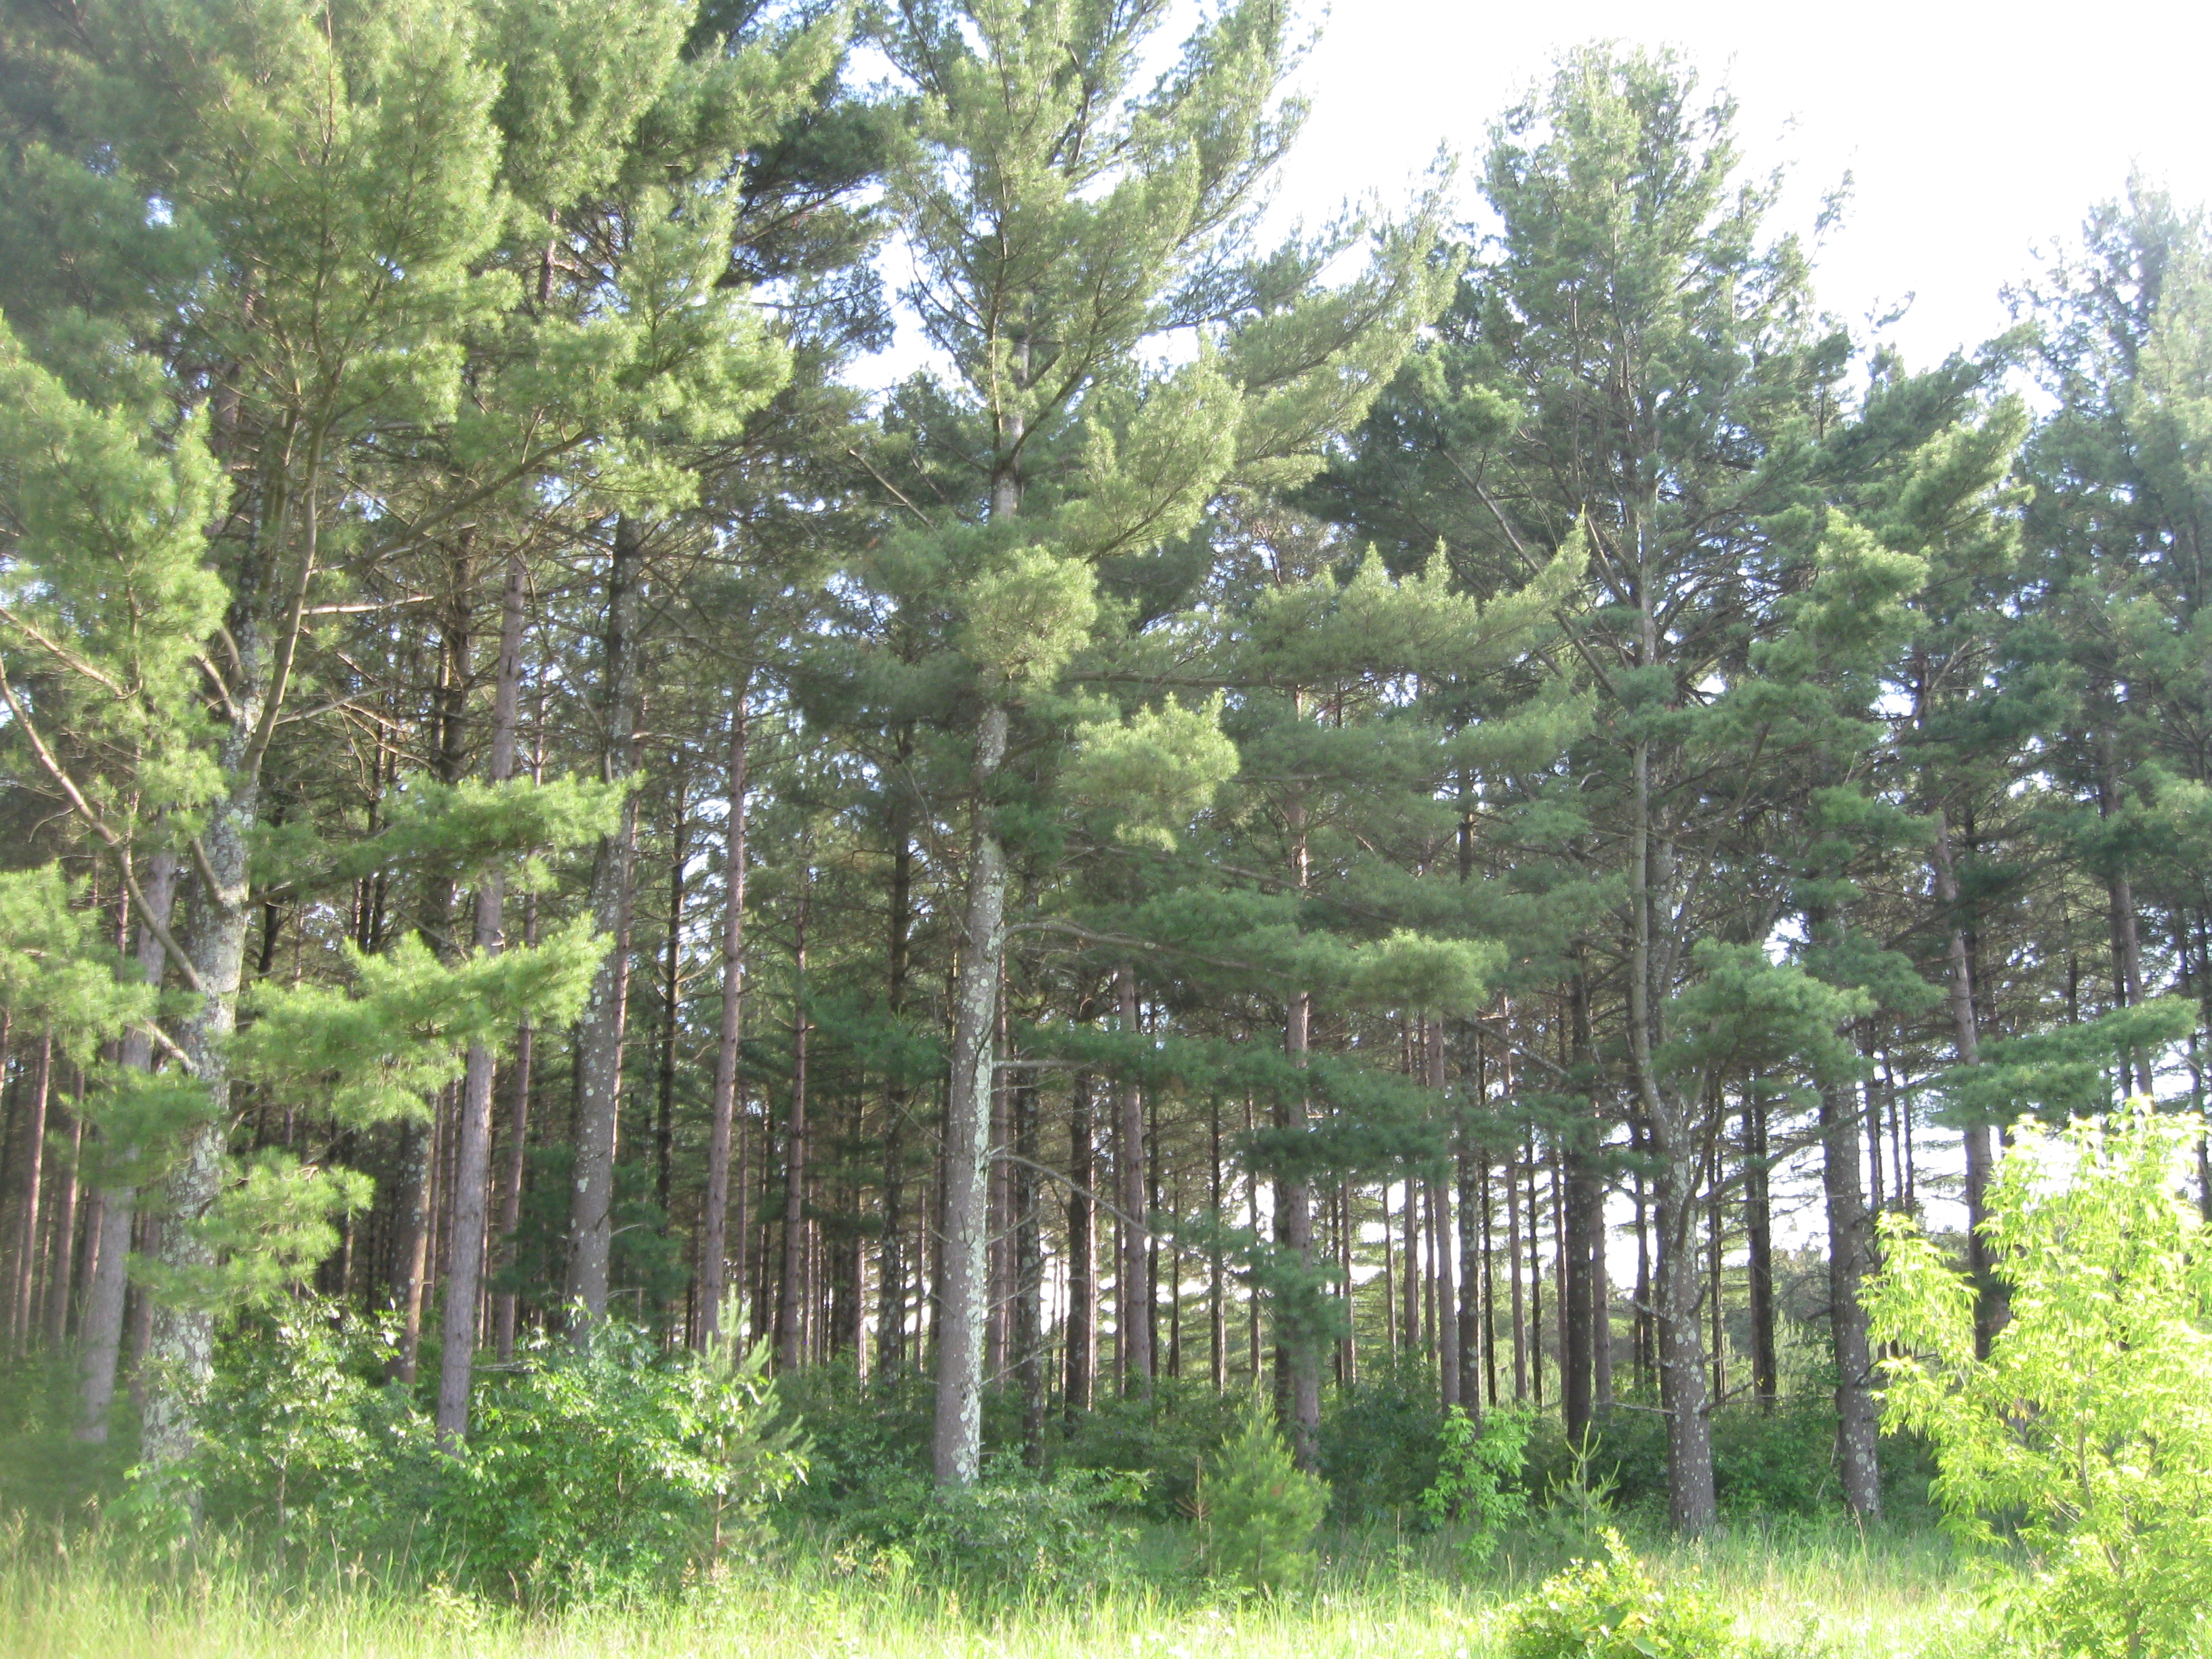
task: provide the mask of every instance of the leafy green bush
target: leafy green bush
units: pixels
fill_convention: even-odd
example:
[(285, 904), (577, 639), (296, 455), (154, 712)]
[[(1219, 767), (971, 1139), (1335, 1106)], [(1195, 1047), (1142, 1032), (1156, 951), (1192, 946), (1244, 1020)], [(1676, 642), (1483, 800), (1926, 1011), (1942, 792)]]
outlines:
[(1407, 1355), (1369, 1363), (1354, 1385), (1334, 1391), (1325, 1409), (1317, 1449), (1319, 1470), (1328, 1483), (1334, 1517), (1348, 1525), (1417, 1511), (1423, 1494), (1437, 1480), (1438, 1451), (1446, 1419), (1429, 1367), (1415, 1356)]
[(1435, 1522), (1455, 1522), (1468, 1528), (1462, 1547), (1471, 1560), (1482, 1561), (1496, 1552), (1499, 1530), (1527, 1512), (1527, 1495), (1518, 1486), (1530, 1426), (1529, 1414), (1509, 1409), (1492, 1409), (1478, 1424), (1459, 1406), (1450, 1407), (1441, 1433), (1437, 1480), (1420, 1497), (1421, 1511)]
[(377, 1548), (421, 1509), (416, 1487), (433, 1470), (431, 1425), (382, 1378), (398, 1345), (396, 1316), (364, 1316), (332, 1300), (310, 1299), (289, 1304), (234, 1327), (219, 1347), (214, 1379), (202, 1408), (204, 1431), (182, 1480), (200, 1492), (210, 1521), (285, 1545), (325, 1539), (351, 1548)]
[(665, 1579), (690, 1562), (714, 1558), (772, 1500), (805, 1474), (806, 1451), (795, 1425), (781, 1422), (761, 1347), (743, 1357), (727, 1344), (706, 1358), (665, 1354), (642, 1330), (602, 1321), (581, 1344), (546, 1341), (526, 1352), (520, 1372), (480, 1394), (467, 1446), (430, 1485), (430, 1515), (474, 1580), (490, 1586), (519, 1585), (539, 1595), (588, 1595)]
[(1204, 1569), (1211, 1577), (1235, 1580), (1255, 1590), (1267, 1591), (1294, 1586), (1310, 1576), (1314, 1565), (1314, 1540), (1328, 1504), (1327, 1488), (1318, 1478), (1297, 1468), (1266, 1395), (1255, 1389), (1246, 1403), (1241, 1425), (1210, 1461), (1196, 1500)]
[(1216, 1395), (1208, 1380), (1156, 1378), (1151, 1402), (1133, 1397), (1101, 1401), (1092, 1411), (1083, 1414), (1050, 1452), (1055, 1462), (1141, 1475), (1145, 1482), (1144, 1511), (1151, 1519), (1164, 1521), (1189, 1510), (1203, 1462), (1241, 1421), (1242, 1402), (1236, 1395)]
[(325, 1302), (301, 1302), (227, 1341), (202, 1411), (207, 1431), (182, 1477), (199, 1491), (210, 1521), (253, 1540), (331, 1547), (356, 1555), (436, 1559), (461, 1583), (530, 1601), (564, 1601), (663, 1584), (720, 1553), (805, 1471), (805, 1449), (795, 1426), (782, 1419), (759, 1352), (745, 1357), (726, 1345), (707, 1357), (664, 1352), (647, 1332), (603, 1321), (581, 1344), (544, 1338), (523, 1350), (515, 1370), (479, 1384), (467, 1443), (452, 1452), (438, 1446), (430, 1420), (398, 1387), (381, 1382), (395, 1335), (390, 1319), (367, 1319)]
[(1927, 1434), (1939, 1462), (1935, 1488), (1949, 1529), (1968, 1547), (1998, 1553), (2015, 1536), (2032, 1556), (2032, 1577), (2003, 1598), (2019, 1648), (2098, 1659), (2106, 1655), (2155, 1659), (2206, 1651), (2212, 1581), (2212, 1230), (2180, 1194), (2186, 1156), (2204, 1127), (2200, 1121), (2160, 1118), (2141, 1102), (2126, 1115), (2078, 1121), (2057, 1134), (2026, 1121), (1989, 1188), (1985, 1232), (2010, 1297), (2011, 1317), (1980, 1358), (1975, 1352), (1974, 1286), (1903, 1218), (1884, 1218), (1885, 1267), (1869, 1289), (1875, 1339), (1904, 1351), (1887, 1362), (1886, 1418)]
[(988, 1460), (982, 1480), (969, 1489), (939, 1492), (922, 1474), (901, 1471), (867, 1497), (846, 1503), (836, 1527), (843, 1543), (834, 1553), (842, 1564), (879, 1577), (915, 1575), (929, 1582), (987, 1594), (1018, 1585), (1025, 1594), (1039, 1590), (1096, 1593), (1127, 1576), (1134, 1529), (1121, 1518), (1143, 1501), (1144, 1478), (1127, 1473), (1069, 1468), (1042, 1478), (1004, 1454)]
[(1696, 1581), (1659, 1586), (1624, 1545), (1618, 1534), (1608, 1528), (1602, 1534), (1607, 1553), (1605, 1559), (1580, 1561), (1549, 1579), (1509, 1610), (1504, 1628), (1507, 1659), (1725, 1659), (1745, 1651), (1729, 1619)]

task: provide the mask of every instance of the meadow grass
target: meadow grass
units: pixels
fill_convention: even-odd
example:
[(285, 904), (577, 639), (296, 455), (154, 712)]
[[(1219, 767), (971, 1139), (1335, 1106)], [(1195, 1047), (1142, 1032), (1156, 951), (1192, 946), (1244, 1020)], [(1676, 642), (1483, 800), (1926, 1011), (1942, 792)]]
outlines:
[[(1566, 1559), (1558, 1540), (1516, 1539), (1480, 1571), (1461, 1573), (1447, 1544), (1364, 1536), (1340, 1540), (1309, 1589), (1278, 1598), (1235, 1596), (1184, 1582), (1133, 1585), (1092, 1596), (1022, 1592), (985, 1598), (841, 1570), (819, 1551), (781, 1552), (777, 1559), (737, 1564), (709, 1582), (667, 1597), (532, 1613), (458, 1594), (434, 1577), (385, 1578), (348, 1561), (254, 1567), (220, 1549), (131, 1566), (112, 1550), (64, 1547), (58, 1535), (17, 1524), (0, 1550), (0, 1651), (13, 1659), (672, 1659), (739, 1654), (782, 1659), (1479, 1659), (1498, 1652), (1504, 1610)], [(1960, 1567), (1939, 1537), (1836, 1528), (1737, 1530), (1691, 1547), (1650, 1543), (1646, 1559), (1661, 1578), (1697, 1573), (1752, 1636), (1784, 1655), (1839, 1659), (1942, 1658), (1976, 1647), (1972, 1597)]]

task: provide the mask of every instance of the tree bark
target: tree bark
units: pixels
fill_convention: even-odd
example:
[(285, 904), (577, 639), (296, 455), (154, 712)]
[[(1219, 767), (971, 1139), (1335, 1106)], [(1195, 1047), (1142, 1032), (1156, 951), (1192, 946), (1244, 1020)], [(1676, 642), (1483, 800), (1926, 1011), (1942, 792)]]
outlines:
[(980, 722), (974, 769), (974, 817), (957, 984), (944, 1167), (941, 1285), (936, 1332), (937, 1385), (932, 1445), (933, 1478), (939, 1487), (965, 1487), (976, 1480), (981, 1457), (981, 1365), (985, 1310), (988, 1143), (995, 1054), (996, 1006), (1004, 953), (1006, 864), (994, 819), (994, 785), (1006, 753), (1010, 714), (1003, 703), (987, 708)]
[(79, 1174), (83, 1139), (82, 1102), (85, 1082), (81, 1068), (76, 1071), (76, 1109), (69, 1110), (70, 1146), (68, 1164), (57, 1180), (58, 1189), (52, 1229), (53, 1245), (43, 1307), (49, 1348), (58, 1352), (66, 1338), (75, 1267), (76, 1236), (78, 1230)]
[(1011, 1334), (1014, 1367), (1023, 1403), (1023, 1441), (1024, 1462), (1035, 1469), (1044, 1467), (1046, 1402), (1042, 1309), (1043, 1252), (1038, 1212), (1037, 1168), (1042, 1161), (1038, 1097), (1035, 1084), (1025, 1080), (1012, 1091), (1012, 1139), (1020, 1161), (1010, 1164), (1012, 1221), (1014, 1238), (1014, 1291)]
[[(1931, 861), (1936, 898), (1947, 915), (1948, 1000), (1954, 1029), (1954, 1057), (1962, 1066), (1979, 1064), (1978, 1027), (1976, 994), (1949, 829), (1944, 810), (1935, 809)], [(1993, 1136), (1988, 1125), (1970, 1123), (1963, 1132), (1969, 1270), (1976, 1286), (1975, 1328), (1977, 1355), (1986, 1359), (1993, 1337), (2006, 1322), (2005, 1288), (1995, 1273), (1992, 1254), (1984, 1231), (1987, 1190), (1994, 1164)]]
[[(1293, 1452), (1300, 1468), (1311, 1470), (1317, 1468), (1321, 1397), (1321, 1356), (1310, 1334), (1278, 1318), (1277, 1358), (1285, 1385)], [(1310, 1183), (1304, 1176), (1279, 1176), (1276, 1180), (1276, 1243), (1295, 1257), (1301, 1275), (1311, 1270), (1313, 1233)], [(1286, 1006), (1285, 1048), (1294, 1066), (1304, 1066), (1310, 1046), (1310, 996), (1302, 991), (1291, 994)], [(1286, 1096), (1279, 1110), (1279, 1127), (1304, 1129), (1308, 1109), (1303, 1096)]]
[[(1118, 1230), (1121, 1255), (1117, 1267), (1117, 1323), (1122, 1345), (1123, 1386), (1126, 1394), (1150, 1400), (1155, 1372), (1153, 1316), (1156, 1297), (1151, 1271), (1151, 1229), (1142, 1224), (1151, 1210), (1146, 1178), (1146, 1138), (1143, 1088), (1133, 1077), (1117, 1086), (1114, 1152), (1120, 1206), (1127, 1218)], [(1134, 968), (1124, 963), (1115, 975), (1119, 1030), (1133, 1040), (1140, 1034)]]
[(1071, 1095), (1069, 1152), (1070, 1184), (1066, 1201), (1069, 1298), (1063, 1404), (1070, 1424), (1092, 1407), (1097, 1352), (1097, 1288), (1093, 1079), (1089, 1073), (1076, 1075)]
[(749, 676), (741, 677), (734, 691), (727, 750), (725, 880), (726, 899), (720, 943), (721, 988), (715, 1068), (711, 1103), (700, 1271), (700, 1332), (702, 1350), (710, 1347), (723, 1336), (721, 1316), (728, 1286), (727, 1234), (732, 1146), (741, 1049), (744, 990), (744, 902), (747, 873), (748, 719)]
[[(475, 1042), (465, 1055), (453, 1166), (436, 1420), (439, 1437), (451, 1449), (467, 1435), (487, 1242), (495, 1069), (494, 1054), (485, 1043)], [(526, 568), (520, 552), (510, 550), (506, 562), (487, 780), (496, 789), (510, 782), (515, 769)], [(495, 956), (504, 941), (504, 877), (495, 871), (488, 875), (477, 890), (472, 944), (478, 957)]]
[[(893, 1073), (885, 1086), (885, 1123), (883, 1146), (883, 1226), (879, 1255), (878, 1344), (879, 1376), (887, 1381), (902, 1373), (907, 1361), (906, 1337), (908, 1261), (905, 1252), (907, 1132), (914, 1090), (903, 1073)], [(910, 799), (907, 777), (913, 750), (911, 732), (902, 731), (896, 751), (896, 765), (890, 786), (890, 824), (892, 854), (886, 958), (886, 1011), (894, 1021), (902, 1020), (906, 1012), (912, 905), (913, 849)]]
[(1877, 1448), (1878, 1417), (1867, 1315), (1862, 1292), (1863, 1279), (1873, 1265), (1873, 1233), (1863, 1195), (1855, 1095), (1850, 1084), (1829, 1084), (1821, 1088), (1820, 1114), (1823, 1147), (1823, 1182), (1828, 1218), (1830, 1322), (1838, 1379), (1838, 1449), (1844, 1500), (1856, 1515), (1871, 1517), (1881, 1513), (1881, 1488)]
[[(100, 1227), (81, 1331), (82, 1368), (76, 1438), (85, 1443), (106, 1443), (120, 1357), (128, 1283), (128, 1262), (137, 1213), (137, 1188), (119, 1183), (103, 1186), (99, 1195)], [(141, 884), (155, 925), (168, 926), (179, 864), (174, 856), (164, 851), (149, 858), (147, 876)], [(136, 957), (144, 982), (159, 989), (165, 975), (167, 954), (154, 927), (141, 920)], [(153, 1068), (153, 1041), (149, 1030), (136, 1028), (124, 1035), (118, 1063), (145, 1073)], [(143, 1147), (104, 1148), (105, 1154), (126, 1169), (143, 1153)]]
[(793, 1030), (793, 1075), (786, 1128), (782, 1231), (783, 1250), (775, 1321), (778, 1370), (787, 1372), (799, 1369), (805, 1357), (806, 1270), (811, 1233), (805, 1212), (808, 1121), (807, 1074), (809, 1023), (805, 1008), (808, 929), (811, 879), (811, 870), (803, 872), (796, 913)]
[[(580, 1025), (578, 1054), (579, 1097), (564, 1294), (573, 1311), (580, 1304), (580, 1328), (605, 1316), (611, 1280), (611, 1221), (627, 1008), (634, 881), (635, 796), (626, 796), (617, 831), (599, 840), (594, 858), (589, 898), (595, 927), (610, 942), (593, 979)], [(608, 605), (602, 652), (602, 781), (625, 784), (635, 772), (640, 672), (639, 612), (644, 527), (626, 514), (617, 523), (609, 572)]]
[(1768, 1120), (1765, 1098), (1756, 1079), (1745, 1086), (1742, 1114), (1749, 1312), (1753, 1335), (1753, 1389), (1763, 1411), (1772, 1412), (1778, 1402), (1778, 1367), (1776, 1342), (1776, 1317), (1770, 1193)]
[(21, 1133), (21, 1167), (10, 1171), (21, 1182), (21, 1197), (15, 1211), (16, 1235), (8, 1319), (13, 1352), (19, 1358), (30, 1349), (34, 1327), (40, 1237), (40, 1222), (47, 1113), (52, 1090), (52, 1040), (50, 1034), (41, 1036)]

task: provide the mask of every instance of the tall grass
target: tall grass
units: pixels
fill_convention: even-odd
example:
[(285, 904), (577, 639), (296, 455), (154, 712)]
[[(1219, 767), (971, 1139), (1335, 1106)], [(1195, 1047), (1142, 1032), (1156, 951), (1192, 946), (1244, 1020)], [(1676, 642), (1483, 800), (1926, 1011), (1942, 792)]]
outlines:
[[(976, 1602), (951, 1590), (846, 1570), (817, 1549), (786, 1549), (663, 1599), (533, 1613), (456, 1594), (433, 1575), (374, 1572), (341, 1559), (252, 1565), (220, 1547), (149, 1560), (16, 1522), (0, 1534), (0, 1652), (13, 1659), (672, 1659), (741, 1655), (755, 1659), (1479, 1659), (1497, 1651), (1501, 1613), (1570, 1553), (1557, 1538), (1516, 1538), (1479, 1574), (1460, 1575), (1446, 1543), (1364, 1534), (1340, 1539), (1311, 1590), (1281, 1601), (1234, 1597), (1174, 1579), (1117, 1589), (1093, 1599), (1018, 1593)], [(1784, 1654), (1870, 1659), (1962, 1653), (1972, 1640), (1972, 1597), (1946, 1546), (1929, 1535), (1822, 1528), (1734, 1532), (1692, 1547), (1654, 1547), (1650, 1556), (1662, 1577), (1695, 1571), (1717, 1590), (1744, 1630)]]

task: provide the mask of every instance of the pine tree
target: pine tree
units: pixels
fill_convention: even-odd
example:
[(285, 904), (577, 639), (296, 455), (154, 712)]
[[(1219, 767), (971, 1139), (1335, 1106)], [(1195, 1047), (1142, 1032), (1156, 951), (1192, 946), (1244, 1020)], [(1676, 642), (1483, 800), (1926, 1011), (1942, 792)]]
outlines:
[[(951, 1048), (933, 1468), (940, 1485), (964, 1486), (976, 1475), (985, 1285), (986, 1184), (1009, 864), (1000, 817), (1010, 763), (1048, 731), (1056, 685), (1102, 621), (1094, 572), (1102, 559), (1149, 550), (1191, 526), (1222, 482), (1310, 472), (1321, 439), (1355, 419), (1431, 305), (1425, 230), (1386, 241), (1374, 276), (1342, 291), (1315, 294), (1316, 255), (1244, 264), (1238, 245), (1248, 207), (1291, 129), (1274, 104), (1285, 61), (1284, 20), (1272, 6), (1233, 6), (1192, 35), (1177, 65), (1148, 94), (1134, 90), (1138, 53), (1162, 21), (1163, 7), (1002, 4), (903, 9), (887, 47), (919, 94), (920, 134), (893, 191), (918, 268), (910, 299), (951, 374), (908, 389), (897, 419), (926, 465), (945, 460), (937, 492), (900, 491), (913, 520), (872, 574), (908, 602), (954, 605), (933, 644), (963, 755), (970, 818)], [(1180, 328), (1199, 337), (1195, 358), (1157, 374), (1141, 368), (1147, 343)]]

